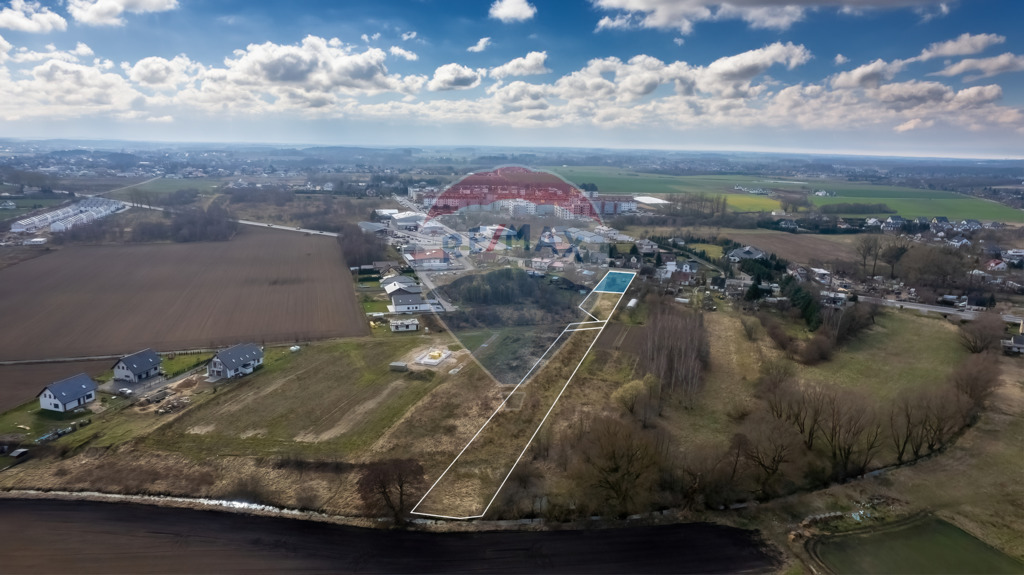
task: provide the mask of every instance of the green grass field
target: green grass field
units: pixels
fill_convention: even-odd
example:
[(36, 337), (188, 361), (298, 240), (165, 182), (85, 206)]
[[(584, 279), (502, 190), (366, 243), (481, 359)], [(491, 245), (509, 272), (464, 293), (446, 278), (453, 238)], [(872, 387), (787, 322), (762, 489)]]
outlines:
[(885, 399), (893, 398), (901, 389), (918, 387), (943, 382), (957, 365), (964, 359), (968, 352), (959, 345), (956, 328), (946, 321), (938, 318), (924, 317), (913, 311), (890, 311), (877, 317), (877, 325), (859, 336), (841, 349), (832, 360), (812, 367), (798, 365), (798, 372), (805, 381), (836, 384), (866, 392), (868, 396)]
[(838, 203), (884, 203), (904, 217), (931, 217), (939, 215), (960, 219), (998, 220), (1012, 223), (1024, 221), (1024, 212), (995, 203), (951, 192), (878, 185), (862, 182), (819, 180), (811, 182), (787, 182), (751, 176), (677, 176), (642, 173), (614, 167), (542, 167), (578, 185), (585, 182), (596, 184), (601, 192), (611, 194), (635, 194), (640, 195), (685, 193), (728, 194), (728, 203), (735, 211), (771, 211), (779, 208), (779, 201), (767, 197), (733, 192), (735, 186), (770, 188), (798, 193), (808, 193), (821, 189), (836, 192), (836, 197), (811, 197), (812, 203), (817, 206)]
[(7, 220), (19, 219), (34, 210), (33, 206), (42, 206), (38, 209), (53, 207), (69, 200), (68, 196), (62, 195), (56, 198), (36, 198), (18, 199), (12, 200), (18, 208), (12, 210), (8, 209), (0, 210), (0, 219)]
[(161, 178), (124, 189), (105, 194), (105, 196), (113, 199), (128, 200), (132, 199), (132, 190), (137, 190), (143, 193), (160, 196), (169, 194), (182, 189), (197, 189), (201, 194), (213, 192), (225, 183), (223, 179), (215, 178), (173, 179)]
[(720, 259), (723, 254), (723, 250), (722, 246), (712, 244), (690, 243), (685, 246), (691, 250), (698, 251), (702, 250), (706, 252), (709, 258), (716, 259)]
[(920, 573), (925, 574), (958, 573), (1017, 574), (1024, 572), (1024, 565), (984, 543), (949, 523), (935, 518), (929, 518), (901, 528), (863, 535), (841, 536), (822, 543), (818, 548), (819, 557), (833, 573)]

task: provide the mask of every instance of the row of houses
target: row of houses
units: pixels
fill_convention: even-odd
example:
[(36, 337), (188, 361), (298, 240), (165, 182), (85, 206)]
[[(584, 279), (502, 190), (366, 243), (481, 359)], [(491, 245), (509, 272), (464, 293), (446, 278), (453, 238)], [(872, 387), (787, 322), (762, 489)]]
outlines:
[[(80, 373), (71, 377), (48, 384), (37, 396), (41, 409), (59, 412), (67, 412), (95, 401), (98, 385), (86, 373)], [(264, 350), (253, 342), (233, 346), (218, 352), (208, 363), (206, 368), (207, 376), (211, 378), (234, 378), (249, 374), (263, 364)], [(114, 382), (139, 383), (161, 375), (162, 357), (151, 349), (146, 349), (120, 358), (113, 366)]]

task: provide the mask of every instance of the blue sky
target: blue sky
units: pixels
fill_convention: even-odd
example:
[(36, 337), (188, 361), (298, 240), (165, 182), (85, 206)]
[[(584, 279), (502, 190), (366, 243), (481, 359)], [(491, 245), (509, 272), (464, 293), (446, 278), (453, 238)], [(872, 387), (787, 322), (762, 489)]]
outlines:
[(252, 0), (0, 0), (0, 137), (69, 138), (361, 145), (492, 145), (831, 152), (921, 156), (1024, 157), (1024, 0), (507, 0), (463, 1), (417, 0), (260, 2)]

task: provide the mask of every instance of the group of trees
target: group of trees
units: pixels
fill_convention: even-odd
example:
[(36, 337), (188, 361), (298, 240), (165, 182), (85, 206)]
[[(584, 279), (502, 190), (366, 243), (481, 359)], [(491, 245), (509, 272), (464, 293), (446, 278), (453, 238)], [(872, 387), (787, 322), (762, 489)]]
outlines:
[(647, 340), (641, 359), (647, 373), (653, 375), (660, 384), (662, 393), (676, 395), (686, 406), (692, 406), (703, 387), (704, 381), (704, 372), (708, 365), (710, 357), (710, 348), (702, 314), (684, 310), (676, 306), (658, 302), (654, 305), (649, 317), (646, 333)]
[(443, 288), (446, 296), (459, 303), (481, 306), (505, 306), (532, 307), (548, 313), (555, 313), (574, 308), (579, 302), (571, 282), (565, 283), (561, 281), (556, 285), (545, 279), (532, 277), (523, 270), (516, 268), (502, 268), (483, 274), (471, 275), (457, 279)]
[[(859, 237), (854, 245), (854, 250), (860, 258), (862, 271), (867, 274), (867, 262), (871, 260), (871, 268), (870, 277), (875, 277), (879, 260), (890, 266), (890, 279), (895, 278), (897, 273), (897, 266), (910, 251), (910, 241), (904, 236), (889, 236), (885, 238), (875, 234), (867, 234)], [(931, 250), (934, 248), (922, 247), (923, 250)]]
[(337, 240), (342, 250), (343, 257), (348, 267), (353, 267), (370, 264), (374, 261), (381, 261), (386, 259), (387, 245), (383, 239), (374, 234), (364, 232), (357, 224), (349, 223), (339, 223), (336, 228), (338, 233)]
[(197, 207), (184, 209), (171, 213), (169, 219), (162, 221), (145, 221), (136, 223), (132, 230), (132, 241), (139, 242), (166, 241), (184, 242), (207, 241), (227, 241), (237, 232), (238, 224), (224, 207), (217, 202), (204, 209)]

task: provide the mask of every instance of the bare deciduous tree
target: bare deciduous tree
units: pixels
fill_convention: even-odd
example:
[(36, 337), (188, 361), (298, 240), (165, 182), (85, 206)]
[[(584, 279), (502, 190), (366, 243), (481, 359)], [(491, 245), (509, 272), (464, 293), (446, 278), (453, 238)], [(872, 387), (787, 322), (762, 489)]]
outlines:
[(973, 354), (978, 354), (989, 350), (994, 344), (998, 344), (1000, 338), (1005, 331), (1005, 325), (1001, 317), (997, 314), (984, 313), (978, 315), (976, 319), (961, 326), (959, 330), (959, 340), (962, 346)]
[(587, 437), (580, 448), (580, 460), (577, 472), (578, 477), (600, 500), (600, 505), (615, 513), (624, 514), (638, 507), (642, 500), (648, 496), (657, 477), (658, 461), (658, 449), (651, 437), (633, 424), (609, 417), (603, 417), (595, 420)]
[(419, 462), (411, 459), (392, 459), (369, 464), (362, 473), (356, 486), (367, 512), (371, 514), (385, 512), (391, 514), (396, 524), (400, 525), (405, 522), (406, 515), (424, 482), (424, 472)]
[(962, 365), (955, 370), (951, 376), (951, 382), (954, 388), (970, 400), (972, 408), (977, 411), (983, 407), (984, 403), (992, 394), (999, 385), (1000, 369), (998, 362), (998, 358), (990, 354), (971, 355)]
[(768, 417), (755, 417), (747, 420), (739, 440), (744, 458), (758, 470), (760, 492), (765, 495), (773, 494), (772, 484), (784, 464), (790, 461), (800, 441), (792, 427), (777, 419)]

